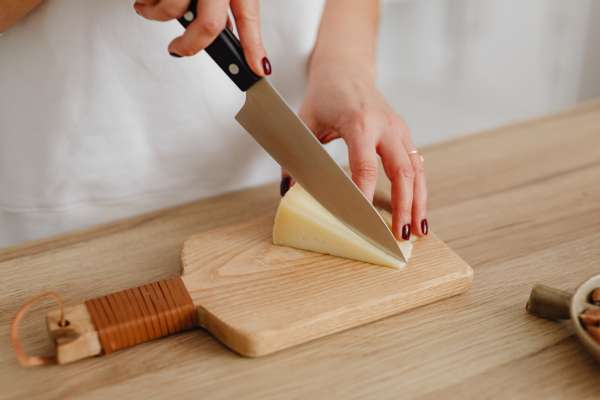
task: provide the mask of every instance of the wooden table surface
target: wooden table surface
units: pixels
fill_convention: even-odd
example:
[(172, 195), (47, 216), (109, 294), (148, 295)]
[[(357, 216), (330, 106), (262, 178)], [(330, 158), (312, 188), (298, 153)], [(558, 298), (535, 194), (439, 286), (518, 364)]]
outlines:
[[(214, 198), (69, 235), (0, 251), (0, 398), (110, 398), (303, 399), (328, 398), (423, 399), (458, 398), (597, 398), (600, 368), (582, 348), (568, 323), (553, 323), (528, 316), (523, 310), (532, 284), (537, 281), (569, 290), (600, 269), (600, 101), (555, 115), (470, 136), (424, 149), (430, 192), (430, 224), (433, 230), (475, 269), (474, 287), (466, 294), (324, 338), (261, 359), (246, 359), (232, 353), (203, 331), (188, 332), (106, 356), (67, 365), (21, 369), (9, 344), (9, 323), (14, 312), (24, 300), (42, 291), (57, 290), (70, 303), (177, 274), (180, 264), (179, 256), (183, 240), (196, 232), (256, 216), (275, 207), (279, 198), (275, 184)], [(39, 307), (21, 326), (27, 349), (37, 353), (51, 350), (42, 315), (49, 307)]]

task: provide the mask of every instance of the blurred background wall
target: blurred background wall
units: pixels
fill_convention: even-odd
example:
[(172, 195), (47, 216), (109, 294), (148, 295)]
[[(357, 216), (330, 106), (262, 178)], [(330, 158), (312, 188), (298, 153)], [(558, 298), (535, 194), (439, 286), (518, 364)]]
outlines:
[(457, 135), (477, 131), (555, 111), (600, 95), (600, 1), (586, 0), (389, 0), (384, 2), (379, 54), (379, 83), (387, 97), (412, 128), (416, 145), (422, 145), (451, 138)]

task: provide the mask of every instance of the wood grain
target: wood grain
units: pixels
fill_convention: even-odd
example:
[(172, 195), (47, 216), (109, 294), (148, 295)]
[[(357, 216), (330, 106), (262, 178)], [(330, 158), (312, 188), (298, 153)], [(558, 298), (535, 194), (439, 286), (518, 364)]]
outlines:
[(200, 306), (200, 323), (226, 345), (240, 354), (253, 357), (261, 356), (320, 337), (360, 325), (464, 292), (471, 286), (473, 271), (467, 264), (433, 234), (414, 243), (412, 259), (406, 268), (398, 270), (280, 246), (272, 245), (272, 213), (241, 224), (234, 224), (196, 235), (185, 242), (182, 253), (183, 280), (195, 304)]
[[(198, 234), (185, 241), (182, 252), (182, 271), (183, 283), (193, 302), (198, 308), (199, 324), (231, 349), (242, 355), (253, 357), (262, 356), (327, 335), (367, 323), (407, 310), (462, 293), (471, 286), (473, 271), (467, 264), (432, 233), (427, 237), (415, 242), (412, 257), (407, 267), (402, 269), (388, 268), (326, 255), (272, 245), (273, 212), (242, 223), (235, 223)], [(101, 335), (92, 322), (89, 306), (78, 304), (64, 309), (64, 318), (69, 324), (64, 327), (59, 326), (61, 314), (57, 308), (47, 315), (47, 325), (50, 336), (57, 342), (57, 363), (64, 364), (101, 354)], [(132, 338), (128, 343), (145, 341)], [(112, 353), (104, 347), (104, 353)]]
[[(245, 359), (231, 353), (202, 331), (186, 333), (104, 357), (58, 367), (23, 369), (18, 364), (8, 344), (8, 327), (12, 314), (24, 300), (41, 291), (58, 289), (68, 303), (177, 274), (182, 242), (192, 234), (249, 220), (272, 210), (279, 194), (276, 185), (221, 196), (112, 225), (47, 241), (28, 244), (0, 252), (0, 398), (10, 399), (65, 398), (196, 398), (201, 394), (213, 399), (330, 398), (416, 399), (445, 398), (559, 398), (596, 399), (599, 367), (580, 345), (569, 325), (540, 320), (525, 314), (524, 307), (532, 284), (538, 282), (568, 290), (600, 270), (600, 103), (596, 102), (557, 114), (422, 149), (428, 174), (431, 210), (429, 216), (431, 228), (476, 270), (474, 285), (468, 293), (326, 337), (259, 359)], [(43, 324), (43, 306), (22, 324), (26, 348), (37, 353), (51, 350)]]
[(69, 325), (66, 327), (59, 326), (61, 316), (59, 310), (53, 310), (49, 312), (46, 318), (46, 325), (50, 336), (57, 344), (56, 350), (57, 360), (59, 364), (67, 363), (78, 360), (82, 358), (95, 356), (100, 354), (102, 349), (96, 330), (86, 307), (83, 303), (69, 307), (65, 307), (64, 314), (65, 321), (69, 321)]

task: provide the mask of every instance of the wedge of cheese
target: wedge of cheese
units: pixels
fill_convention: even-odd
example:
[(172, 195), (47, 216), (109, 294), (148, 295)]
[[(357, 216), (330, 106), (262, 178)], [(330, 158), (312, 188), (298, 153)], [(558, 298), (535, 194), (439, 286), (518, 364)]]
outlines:
[[(298, 184), (295, 184), (281, 200), (275, 218), (273, 233), (273, 244), (287, 246), (299, 249), (317, 252), (394, 268), (403, 268), (407, 263), (390, 255), (379, 249), (350, 229), (319, 203)], [(398, 243), (407, 260), (411, 256), (412, 241), (403, 241)], [(391, 216), (387, 211), (379, 210), (386, 222), (391, 225)]]

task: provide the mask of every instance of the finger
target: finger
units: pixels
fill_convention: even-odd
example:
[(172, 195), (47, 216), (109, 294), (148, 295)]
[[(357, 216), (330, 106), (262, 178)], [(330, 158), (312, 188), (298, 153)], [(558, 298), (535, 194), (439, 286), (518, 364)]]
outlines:
[(378, 163), (374, 140), (368, 135), (362, 133), (358, 134), (350, 135), (344, 137), (348, 148), (349, 162), (352, 179), (369, 200), (372, 202), (376, 186)]
[(153, 5), (159, 2), (159, 0), (136, 0), (134, 3), (134, 8), (136, 4), (147, 5)]
[(170, 43), (169, 48), (169, 52), (182, 56), (191, 56), (196, 54), (211, 44), (218, 35), (222, 32), (225, 27), (228, 16), (228, 0), (212, 0), (210, 1), (199, 1), (197, 7), (196, 18), (186, 29), (183, 35), (179, 36)]
[(187, 8), (185, 2), (174, 0), (162, 0), (158, 1), (136, 1), (134, 8), (137, 13), (150, 20), (163, 21), (167, 21), (181, 17), (185, 12)]
[(427, 203), (428, 199), (426, 182), (426, 178), (424, 170), (423, 158), (416, 150), (408, 127), (404, 123), (400, 123), (395, 126), (395, 131), (402, 131), (402, 141), (409, 157), (414, 173), (414, 180), (411, 224), (412, 232), (418, 236), (424, 236), (428, 234), (429, 230), (429, 224), (427, 218)]
[(429, 225), (427, 217), (428, 197), (426, 182), (426, 178), (422, 156), (417, 153), (415, 154), (409, 154), (413, 170), (415, 174), (413, 192), (412, 217), (413, 224), (412, 225), (413, 233), (419, 236), (426, 236), (429, 232)]
[(240, 38), (241, 45), (243, 49), (246, 60), (254, 72), (260, 76), (271, 75), (271, 66), (262, 43), (260, 28), (259, 0), (231, 0), (231, 8), (233, 13)]
[(402, 239), (406, 240), (410, 239), (412, 216), (413, 190), (414, 184), (414, 170), (406, 150), (399, 135), (395, 134), (385, 134), (378, 148), (386, 174), (391, 181), (392, 231), (398, 240)]
[(295, 183), (295, 181), (288, 171), (284, 169), (282, 169), (281, 173), (280, 194), (283, 197), (287, 192)]

